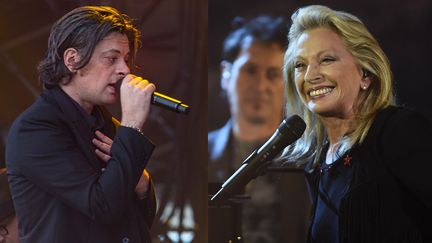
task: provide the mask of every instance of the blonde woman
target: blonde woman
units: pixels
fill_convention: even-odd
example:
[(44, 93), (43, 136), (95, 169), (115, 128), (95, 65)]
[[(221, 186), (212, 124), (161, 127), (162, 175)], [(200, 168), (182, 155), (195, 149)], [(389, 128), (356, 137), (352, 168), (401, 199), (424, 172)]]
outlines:
[(426, 119), (412, 111), (395, 106), (392, 88), (392, 77), (388, 60), (378, 43), (359, 19), (351, 14), (333, 10), (324, 6), (309, 6), (300, 9), (293, 14), (291, 27), (289, 33), (289, 46), (285, 54), (284, 69), (288, 114), (296, 113), (302, 116), (307, 124), (307, 128), (302, 138), (284, 152), (287, 161), (306, 162), (306, 171), (313, 201), (313, 208), (307, 242), (431, 242), (430, 233), (427, 232), (426, 221), (430, 215), (432, 203), (432, 184), (427, 179), (432, 168), (432, 159), (427, 155), (432, 149), (432, 126)]

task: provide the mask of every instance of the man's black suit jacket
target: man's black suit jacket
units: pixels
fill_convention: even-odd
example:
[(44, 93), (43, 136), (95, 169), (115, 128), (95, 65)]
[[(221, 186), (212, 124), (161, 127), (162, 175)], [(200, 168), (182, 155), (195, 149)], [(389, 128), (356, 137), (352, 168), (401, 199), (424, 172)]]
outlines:
[(91, 139), (95, 136), (83, 119), (70, 99), (60, 88), (55, 88), (44, 91), (34, 104), (16, 119), (10, 130), (6, 148), (6, 156), (10, 185), (19, 222), (21, 243), (71, 243), (150, 242), (149, 228), (154, 217), (156, 208), (153, 189), (145, 200), (137, 199), (134, 189), (145, 167), (154, 148), (150, 141), (133, 129), (120, 126), (116, 132), (111, 117), (104, 115), (106, 133), (114, 139), (111, 151), (112, 159), (105, 165), (95, 154)]

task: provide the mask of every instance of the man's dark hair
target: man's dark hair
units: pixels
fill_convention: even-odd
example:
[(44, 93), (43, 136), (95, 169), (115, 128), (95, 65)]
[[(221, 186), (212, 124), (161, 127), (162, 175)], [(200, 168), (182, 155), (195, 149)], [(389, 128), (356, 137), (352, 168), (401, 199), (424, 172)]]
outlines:
[(49, 89), (55, 87), (61, 82), (68, 83), (72, 74), (65, 65), (63, 61), (63, 55), (65, 50), (69, 48), (75, 48), (80, 56), (80, 61), (76, 64), (75, 68), (80, 69), (87, 65), (97, 44), (104, 38), (111, 33), (116, 32), (124, 34), (128, 37), (130, 50), (133, 55), (131, 55), (131, 64), (133, 65), (135, 56), (139, 43), (138, 39), (140, 34), (139, 30), (134, 27), (130, 18), (126, 15), (122, 14), (117, 10), (111, 7), (105, 6), (83, 6), (75, 9), (65, 15), (54, 24), (51, 30), (48, 42), (48, 49), (45, 57), (40, 63), (38, 67), (39, 77), (45, 88)]
[(288, 27), (283, 17), (273, 17), (262, 15), (248, 21), (240, 17), (235, 17), (232, 24), (234, 29), (227, 37), (224, 42), (222, 55), (222, 59), (227, 61), (232, 62), (237, 58), (241, 50), (242, 45), (246, 38), (252, 37), (254, 42), (265, 44), (274, 43), (279, 44), (282, 49), (285, 49), (287, 45), (287, 39)]

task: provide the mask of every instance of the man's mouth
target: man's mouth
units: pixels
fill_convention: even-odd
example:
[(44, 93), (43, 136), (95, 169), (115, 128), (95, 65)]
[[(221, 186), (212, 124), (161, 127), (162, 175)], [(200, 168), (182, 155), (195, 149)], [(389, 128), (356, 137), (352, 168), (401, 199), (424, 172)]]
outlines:
[(113, 84), (108, 84), (108, 87), (110, 87), (110, 89), (114, 94), (117, 90), (116, 89), (116, 84), (115, 83)]

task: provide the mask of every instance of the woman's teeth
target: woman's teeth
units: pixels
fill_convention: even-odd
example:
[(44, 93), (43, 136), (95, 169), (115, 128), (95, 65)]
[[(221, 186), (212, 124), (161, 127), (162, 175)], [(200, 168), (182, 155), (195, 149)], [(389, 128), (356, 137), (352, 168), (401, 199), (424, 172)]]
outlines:
[(325, 87), (327, 88), (323, 88), (316, 90), (310, 91), (309, 95), (312, 97), (314, 97), (330, 93), (332, 90), (332, 88)]

